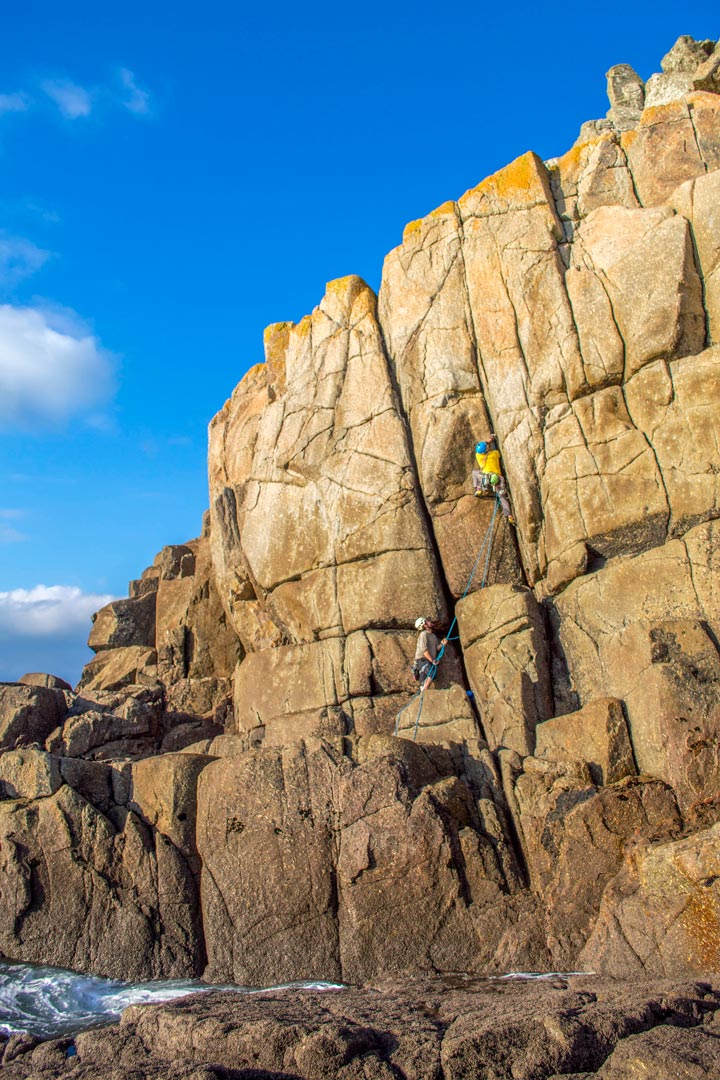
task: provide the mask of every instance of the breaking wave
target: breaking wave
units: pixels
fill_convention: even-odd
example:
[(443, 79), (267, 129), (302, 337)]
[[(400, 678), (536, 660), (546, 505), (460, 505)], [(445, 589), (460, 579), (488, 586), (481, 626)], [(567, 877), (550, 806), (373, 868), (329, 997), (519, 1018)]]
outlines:
[[(0, 962), (0, 1032), (7, 1034), (26, 1032), (42, 1038), (51, 1038), (72, 1034), (87, 1028), (118, 1019), (122, 1011), (131, 1004), (159, 1003), (194, 993), (216, 990), (228, 990), (240, 993), (257, 993), (263, 990), (232, 986), (213, 986), (194, 980), (168, 980), (140, 983), (124, 983), (51, 967)], [(341, 989), (339, 984), (323, 982), (303, 982), (265, 988), (269, 990), (290, 988), (305, 989)]]

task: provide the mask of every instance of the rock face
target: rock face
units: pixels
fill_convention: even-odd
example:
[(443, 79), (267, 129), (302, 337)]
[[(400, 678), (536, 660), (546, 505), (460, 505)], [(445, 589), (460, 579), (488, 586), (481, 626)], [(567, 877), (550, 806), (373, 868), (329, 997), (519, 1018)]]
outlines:
[[(357, 276), (331, 282), (319, 306), (298, 324), (276, 323), (265, 332), (265, 363), (251, 369), (210, 425), (210, 508), (199, 539), (165, 548), (122, 599), (97, 613), (89, 640), (96, 654), (75, 691), (37, 673), (0, 689), (0, 948), (9, 956), (137, 977), (205, 972), (207, 978), (255, 985), (326, 977), (353, 982), (410, 972), (574, 969), (688, 975), (716, 969), (720, 955), (720, 591), (720, 58), (716, 44), (681, 37), (647, 84), (622, 63), (607, 73), (611, 109), (564, 156), (545, 163), (531, 152), (405, 229), (401, 244), (387, 256), (378, 298)], [(474, 444), (495, 433), (516, 523), (471, 489)], [(434, 686), (418, 697), (410, 674), (420, 614), (452, 629)], [(604, 1056), (601, 1076), (636, 1067)]]
[(137, 1080), (148, 1077), (158, 1080), (328, 1080), (405, 1079), (426, 1080), (492, 1077), (504, 1080), (557, 1080), (561, 1077), (612, 1080), (707, 1080), (720, 1070), (720, 1042), (717, 1036), (720, 993), (708, 983), (620, 982), (588, 977), (556, 978), (542, 982), (458, 978), (385, 981), (379, 986), (317, 992), (282, 990), (260, 995), (211, 992), (160, 1005), (136, 1005), (126, 1009), (119, 1024), (47, 1042), (15, 1036), (6, 1045), (2, 1071), (7, 1080), (26, 1080), (67, 1076), (90, 1080)]

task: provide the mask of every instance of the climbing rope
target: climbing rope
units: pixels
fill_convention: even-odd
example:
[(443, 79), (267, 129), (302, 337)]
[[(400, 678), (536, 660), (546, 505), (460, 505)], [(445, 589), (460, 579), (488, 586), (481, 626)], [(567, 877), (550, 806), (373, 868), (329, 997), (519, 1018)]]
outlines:
[[(486, 556), (480, 590), (485, 587), (488, 575), (492, 546), (493, 533), (499, 504), (499, 500), (496, 495), (495, 504), (491, 520), (482, 542), (464, 591), (460, 599), (464, 599), (468, 593), (484, 551)], [(420, 697), (420, 702), (414, 726), (413, 741), (416, 741), (423, 704), (423, 688), (421, 687), (405, 706), (397, 713), (394, 735), (398, 735), (401, 715)], [(438, 665), (443, 656), (446, 646), (442, 645), (435, 659), (423, 680), (424, 684), (428, 677), (434, 679)], [(459, 635), (452, 637), (452, 631), (457, 621), (457, 616), (454, 616), (446, 637), (446, 642), (459, 639)]]

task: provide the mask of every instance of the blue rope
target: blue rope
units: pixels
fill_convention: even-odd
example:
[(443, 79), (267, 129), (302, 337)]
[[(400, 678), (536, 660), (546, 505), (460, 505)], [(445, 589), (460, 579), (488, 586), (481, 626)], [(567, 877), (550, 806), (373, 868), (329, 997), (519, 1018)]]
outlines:
[[(488, 573), (492, 548), (492, 537), (499, 504), (499, 500), (496, 496), (495, 504), (490, 524), (487, 530), (465, 588), (460, 600), (467, 596), (481, 558), (487, 545), (485, 564), (480, 589), (485, 587)], [(434, 679), (439, 663), (443, 656), (446, 646), (442, 645), (422, 684), (429, 678)], [(396, 715), (395, 736), (398, 735), (401, 714), (424, 692), (422, 687)], [(454, 616), (446, 637), (446, 643), (452, 640), (459, 640), (459, 635), (452, 637), (451, 633), (457, 621), (458, 617)], [(421, 697), (420, 705), (414, 727), (413, 742), (416, 738), (423, 702)]]
[(416, 741), (416, 738), (423, 706), (424, 701), (424, 697), (421, 697), (420, 704), (416, 718), (413, 736), (413, 741)]

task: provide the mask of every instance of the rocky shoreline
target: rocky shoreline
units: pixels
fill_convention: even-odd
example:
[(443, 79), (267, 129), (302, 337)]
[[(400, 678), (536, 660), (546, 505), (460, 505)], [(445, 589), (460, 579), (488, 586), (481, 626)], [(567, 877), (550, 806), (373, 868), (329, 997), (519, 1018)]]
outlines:
[(319, 992), (284, 990), (246, 996), (214, 991), (158, 1005), (136, 1005), (126, 1009), (119, 1024), (44, 1043), (16, 1035), (5, 1045), (1, 1074), (9, 1080), (45, 1080), (67, 1076), (79, 1080), (371, 1080), (555, 1080), (647, 1080), (707, 1080), (720, 1074), (720, 980), (685, 983), (673, 980), (613, 980), (596, 976), (559, 976), (536, 980), (513, 978), (490, 979), (446, 976)]

